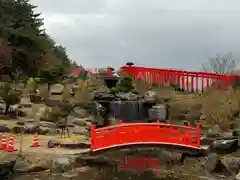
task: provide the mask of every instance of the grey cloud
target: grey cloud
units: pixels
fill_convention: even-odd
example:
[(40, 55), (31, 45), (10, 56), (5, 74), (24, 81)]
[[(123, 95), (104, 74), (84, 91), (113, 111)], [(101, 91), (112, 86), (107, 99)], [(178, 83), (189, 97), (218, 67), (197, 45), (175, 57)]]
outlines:
[(108, 65), (115, 66), (121, 66), (127, 61), (133, 61), (137, 64), (146, 66), (175, 68), (194, 69), (198, 69), (201, 62), (206, 61), (209, 56), (213, 56), (217, 53), (224, 53), (231, 51), (236, 55), (240, 55), (239, 49), (238, 45), (240, 41), (238, 34), (240, 30), (240, 1), (232, 0), (225, 1), (221, 0), (181, 0), (153, 0), (149, 1), (143, 0), (77, 0), (61, 1), (31, 0), (32, 3), (39, 5), (39, 10), (44, 13), (47, 31), (60, 43), (66, 46), (69, 54), (71, 58), (88, 67), (100, 67)]
[(38, 5), (40, 10), (44, 12), (54, 13), (71, 14), (79, 14), (77, 13), (86, 14), (84, 13), (88, 14), (101, 12), (102, 6), (105, 4), (100, 0), (71, 0), (67, 1), (59, 0), (31, 0), (30, 2), (35, 5)]

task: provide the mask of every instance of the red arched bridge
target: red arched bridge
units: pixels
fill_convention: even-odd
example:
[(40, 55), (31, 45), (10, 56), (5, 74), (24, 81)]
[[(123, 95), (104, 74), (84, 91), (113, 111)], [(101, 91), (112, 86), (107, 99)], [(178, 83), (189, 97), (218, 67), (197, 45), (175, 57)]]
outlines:
[(184, 126), (169, 124), (161, 123), (158, 121), (155, 123), (118, 123), (120, 124), (101, 128), (95, 128), (94, 124), (91, 127), (91, 151), (97, 151), (104, 150), (116, 147), (121, 147), (133, 145), (163, 145), (192, 149), (200, 149), (200, 127), (199, 123), (196, 127), (191, 127), (189, 122), (188, 126)]

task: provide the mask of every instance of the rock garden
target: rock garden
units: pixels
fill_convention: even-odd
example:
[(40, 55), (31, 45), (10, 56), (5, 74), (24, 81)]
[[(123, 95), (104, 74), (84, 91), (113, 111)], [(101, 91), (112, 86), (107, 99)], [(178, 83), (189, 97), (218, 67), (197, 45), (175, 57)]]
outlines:
[[(98, 155), (89, 155), (90, 137), (89, 128), (91, 124), (101, 127), (116, 124), (119, 119), (128, 122), (154, 122), (159, 119), (162, 123), (185, 124), (189, 122), (194, 126), (200, 122), (202, 137), (201, 143), (203, 150), (199, 154), (189, 157), (185, 153), (166, 150), (170, 159), (178, 155), (185, 159), (182, 163), (183, 168), (174, 169), (175, 165), (170, 169), (168, 174), (178, 170), (180, 174), (195, 174), (199, 179), (208, 177), (229, 178), (238, 178), (240, 164), (239, 155), (239, 150), (240, 96), (239, 90), (230, 87), (227, 91), (217, 91), (213, 89), (201, 94), (179, 91), (169, 84), (162, 86), (150, 85), (146, 82), (141, 80), (134, 80), (125, 76), (120, 76), (115, 86), (109, 87), (103, 79), (94, 76), (84, 80), (80, 78), (74, 79), (68, 79), (56, 84), (40, 84), (35, 80), (30, 78), (26, 84), (18, 84), (2, 83), (0, 91), (1, 101), (0, 107), (1, 111), (0, 128), (0, 133), (15, 137), (15, 144), (16, 152), (8, 152), (2, 151), (2, 155), (0, 167), (2, 176), (18, 174), (42, 172), (54, 172), (64, 174), (65, 178), (76, 177), (85, 172), (92, 171), (92, 167), (107, 166), (118, 163), (129, 149), (112, 153), (105, 153)], [(34, 135), (38, 135), (40, 147), (36, 148), (31, 147)], [(164, 150), (154, 148), (147, 151), (159, 156)], [(145, 150), (137, 149), (135, 154), (142, 154)], [(195, 163), (194, 168), (188, 169), (191, 163)], [(128, 111), (134, 112), (125, 116)]]

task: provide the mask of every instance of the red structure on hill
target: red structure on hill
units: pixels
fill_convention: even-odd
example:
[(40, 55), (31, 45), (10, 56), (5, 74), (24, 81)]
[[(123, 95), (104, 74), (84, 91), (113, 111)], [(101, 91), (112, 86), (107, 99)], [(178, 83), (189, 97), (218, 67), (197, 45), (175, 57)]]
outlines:
[(207, 72), (197, 72), (180, 70), (164, 69), (155, 68), (151, 68), (132, 66), (122, 66), (121, 70), (130, 75), (135, 79), (142, 79), (152, 84), (154, 83), (157, 84), (167, 84), (167, 83), (178, 86), (182, 89), (186, 91), (192, 91), (203, 92), (208, 89), (213, 87), (219, 90), (224, 90), (231, 85), (232, 85), (233, 79), (240, 76), (235, 74), (234, 75), (220, 74), (213, 73)]

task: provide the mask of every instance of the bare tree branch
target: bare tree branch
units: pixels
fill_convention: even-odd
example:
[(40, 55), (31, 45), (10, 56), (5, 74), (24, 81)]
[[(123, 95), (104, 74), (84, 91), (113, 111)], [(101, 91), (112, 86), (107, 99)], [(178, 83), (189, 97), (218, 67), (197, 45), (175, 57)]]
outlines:
[(222, 55), (217, 54), (216, 57), (210, 58), (209, 58), (207, 63), (201, 65), (203, 70), (207, 72), (214, 72), (220, 74), (230, 74), (234, 73), (236, 65), (236, 59), (232, 54), (230, 51), (228, 54)]

